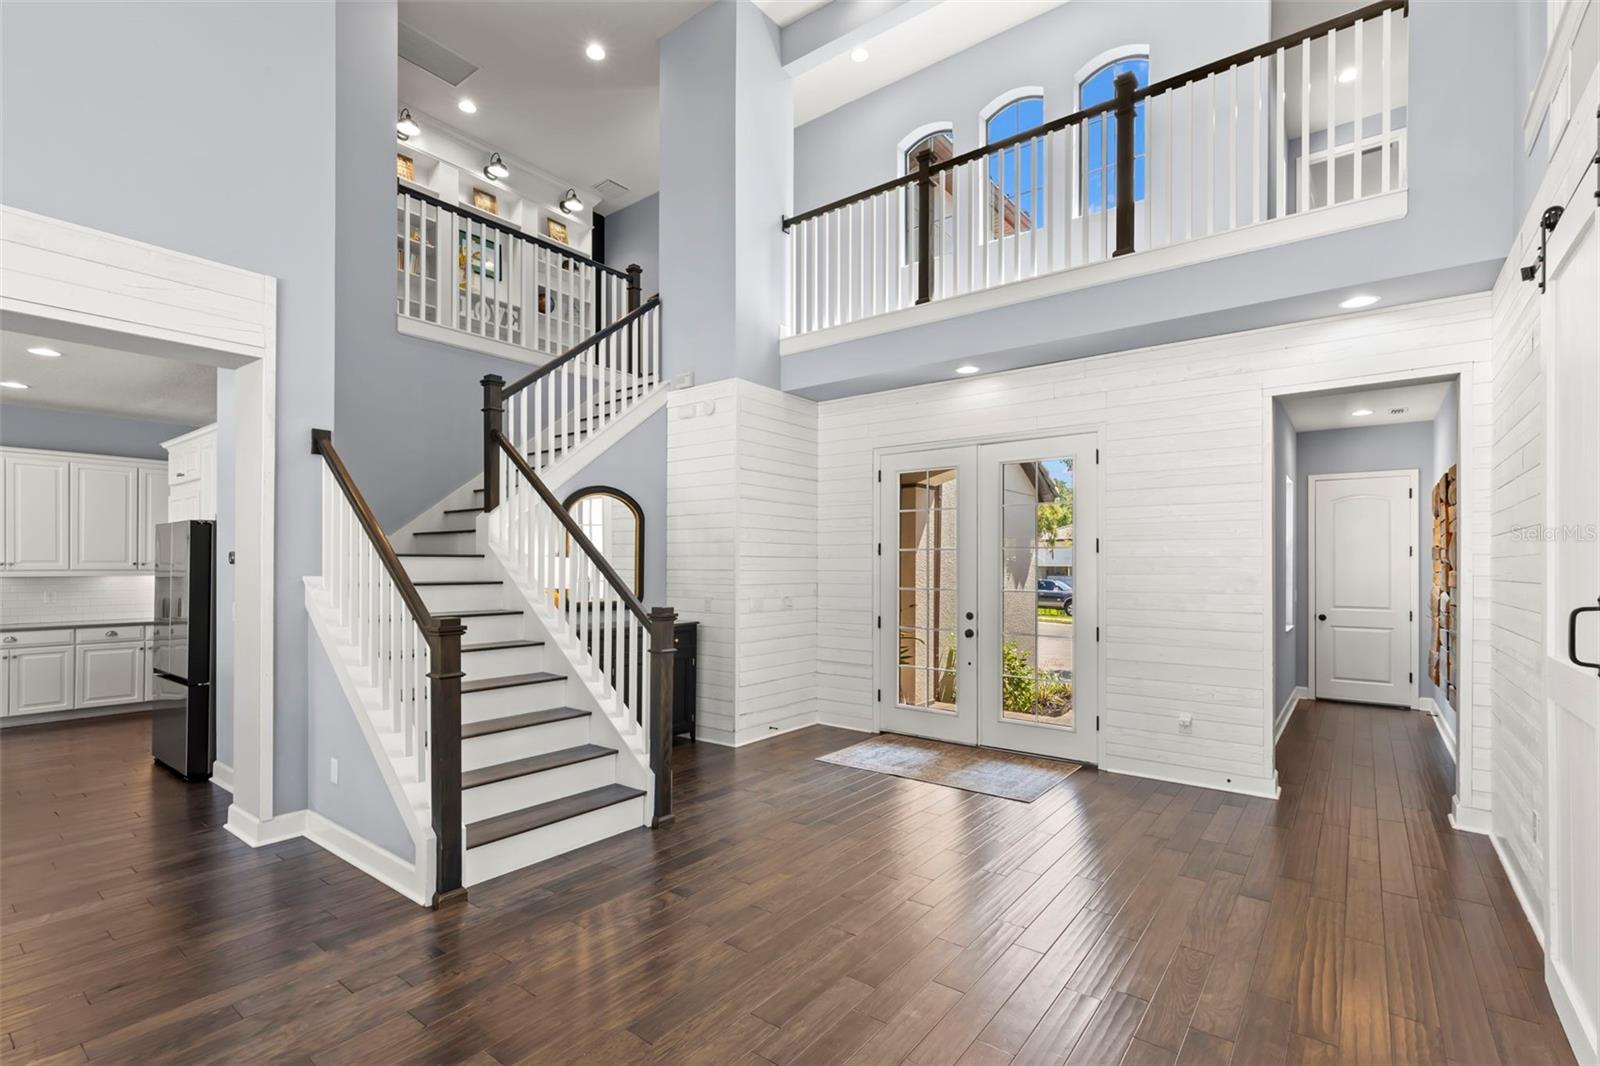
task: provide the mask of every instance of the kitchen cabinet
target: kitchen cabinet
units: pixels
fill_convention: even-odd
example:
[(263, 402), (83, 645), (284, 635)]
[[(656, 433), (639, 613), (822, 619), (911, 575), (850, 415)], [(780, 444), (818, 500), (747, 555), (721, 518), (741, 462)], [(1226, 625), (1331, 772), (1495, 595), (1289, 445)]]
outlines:
[(4, 652), (8, 659), (8, 682), (6, 714), (12, 716), (69, 710), (74, 707), (74, 674), (73, 647), (68, 645), (37, 647), (25, 647)]
[(155, 527), (168, 521), (168, 502), (167, 471), (164, 465), (138, 466), (139, 489), (138, 496), (138, 547), (135, 565), (141, 569), (153, 569), (155, 564)]
[(66, 457), (51, 454), (7, 451), (3, 463), (3, 517), (0, 522), (3, 527), (4, 555), (2, 568), (5, 572), (28, 571), (63, 571), (69, 567), (69, 463)]
[(216, 425), (212, 424), (162, 443), (168, 454), (167, 473), (170, 492), (170, 520), (216, 520), (217, 505), (216, 501), (217, 471)]
[[(145, 651), (142, 639), (137, 641), (78, 644), (75, 650), (75, 708), (90, 708), (140, 702), (144, 697)], [(133, 632), (142, 632), (136, 627)]]
[(137, 568), (139, 560), (139, 468), (130, 464), (73, 461), (70, 465), (71, 487), (72, 534), (69, 569), (122, 572)]

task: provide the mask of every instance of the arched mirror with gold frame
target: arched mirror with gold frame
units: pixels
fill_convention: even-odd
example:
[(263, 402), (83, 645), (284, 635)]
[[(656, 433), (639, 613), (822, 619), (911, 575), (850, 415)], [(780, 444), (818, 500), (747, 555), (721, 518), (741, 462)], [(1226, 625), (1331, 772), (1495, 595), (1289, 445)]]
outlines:
[(564, 506), (582, 531), (599, 550), (619, 576), (631, 582), (631, 588), (636, 597), (643, 594), (643, 568), (644, 518), (638, 503), (627, 493), (612, 487), (596, 485), (582, 488), (570, 494), (564, 502)]

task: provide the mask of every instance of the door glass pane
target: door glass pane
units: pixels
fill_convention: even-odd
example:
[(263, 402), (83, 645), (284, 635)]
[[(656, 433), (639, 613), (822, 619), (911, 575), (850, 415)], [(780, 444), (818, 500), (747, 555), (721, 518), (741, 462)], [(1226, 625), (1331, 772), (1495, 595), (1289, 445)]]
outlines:
[(900, 473), (897, 556), (898, 626), (898, 700), (904, 705), (948, 711), (956, 710), (956, 632), (958, 604), (956, 538), (956, 470), (946, 468)]
[(1001, 707), (1005, 719), (1073, 727), (1073, 459), (1057, 458), (1002, 463), (1001, 604)]

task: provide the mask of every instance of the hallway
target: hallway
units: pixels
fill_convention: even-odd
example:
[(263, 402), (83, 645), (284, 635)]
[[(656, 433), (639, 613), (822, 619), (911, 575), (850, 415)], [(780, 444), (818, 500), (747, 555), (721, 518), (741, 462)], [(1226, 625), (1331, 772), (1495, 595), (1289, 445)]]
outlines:
[(677, 748), (678, 823), (658, 832), (637, 831), (472, 889), (469, 905), (434, 913), (416, 907), (305, 840), (253, 851), (221, 830), (227, 799), (220, 789), (188, 788), (150, 765), (143, 719), (107, 720), (5, 732), (0, 751), (4, 782), (0, 1058), (368, 1061), (820, 1063), (1290, 1062), (1573, 1062), (1543, 989), (1541, 953), (1486, 838), (1452, 832), (1445, 820), (1452, 769), (1430, 720), (1422, 714), (1306, 702), (1278, 745), (1283, 797), (1276, 802), (1083, 770), (1031, 805), (813, 761), (861, 736), (819, 726), (738, 751), (704, 744)]

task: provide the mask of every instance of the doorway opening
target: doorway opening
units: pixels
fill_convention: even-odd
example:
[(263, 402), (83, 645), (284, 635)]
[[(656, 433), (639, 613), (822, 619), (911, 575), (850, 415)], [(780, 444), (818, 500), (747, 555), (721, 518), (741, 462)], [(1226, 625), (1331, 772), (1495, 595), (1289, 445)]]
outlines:
[(879, 675), (880, 729), (898, 733), (1090, 763), (1098, 761), (1095, 532), (1098, 520), (1093, 433), (897, 452), (880, 455)]

